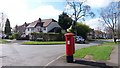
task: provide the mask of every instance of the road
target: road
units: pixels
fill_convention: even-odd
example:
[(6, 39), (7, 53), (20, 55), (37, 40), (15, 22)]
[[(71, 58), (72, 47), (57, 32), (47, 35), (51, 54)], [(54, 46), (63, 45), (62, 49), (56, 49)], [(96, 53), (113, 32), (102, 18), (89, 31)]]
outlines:
[[(2, 52), (2, 54), (0, 54), (0, 61), (2, 57), (2, 65), (5, 66), (45, 66), (49, 64), (57, 58), (59, 58), (59, 57), (64, 55), (65, 53), (65, 45), (22, 45), (16, 43), (12, 43), (8, 44), (0, 44), (0, 52)], [(89, 44), (76, 44), (75, 47), (77, 49), (93, 45), (97, 45), (99, 43), (91, 43)]]

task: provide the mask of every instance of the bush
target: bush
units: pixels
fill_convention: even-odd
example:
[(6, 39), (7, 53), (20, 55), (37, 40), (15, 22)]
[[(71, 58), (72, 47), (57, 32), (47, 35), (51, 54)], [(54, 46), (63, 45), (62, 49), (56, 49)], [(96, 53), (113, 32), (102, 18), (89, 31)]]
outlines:
[[(82, 23), (77, 22), (76, 25), (77, 36), (81, 36), (85, 39), (87, 39), (87, 34), (90, 32), (91, 28), (89, 26)], [(68, 30), (69, 32), (73, 32), (73, 34), (75, 30), (73, 30), (71, 26)]]
[(29, 40), (29, 36), (27, 35), (24, 37), (22, 37), (22, 35), (18, 33), (15, 33), (14, 36), (16, 40)]
[(14, 39), (13, 35), (11, 35), (10, 34), (9, 39), (13, 40), (11, 39)]
[(14, 37), (12, 38), (16, 39), (17, 36), (15, 35), (18, 33), (15, 33), (11, 35)]
[(58, 27), (57, 26), (55, 30), (54, 28), (54, 32), (57, 33), (61, 33), (61, 28)]
[(7, 39), (17, 39), (15, 38), (19, 36), (15, 36), (18, 34), (16, 33), (14, 33), (10, 35), (5, 35), (7, 36), (2, 38), (5, 39), (3, 38)]
[(37, 41), (37, 38), (43, 38), (43, 41), (60, 41), (64, 40), (64, 35), (60, 33), (31, 33), (30, 37), (31, 39), (29, 40)]
[(20, 34), (16, 33), (14, 35), (16, 40), (19, 40), (20, 38)]

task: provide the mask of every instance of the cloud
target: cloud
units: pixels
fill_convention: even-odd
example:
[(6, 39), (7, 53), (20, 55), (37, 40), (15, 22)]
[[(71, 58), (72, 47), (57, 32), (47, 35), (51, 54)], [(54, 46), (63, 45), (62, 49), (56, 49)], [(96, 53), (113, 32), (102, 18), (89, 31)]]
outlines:
[[(25, 22), (28, 22), (29, 23), (39, 18), (39, 17), (44, 18), (56, 18), (57, 19), (59, 14), (63, 11), (61, 11), (56, 9), (51, 5), (41, 5), (41, 4), (35, 8), (34, 6), (34, 9), (30, 7), (32, 4), (29, 4), (28, 0), (0, 0), (0, 12), (4, 12), (7, 16), (9, 19), (11, 23), (11, 26), (14, 27), (16, 25), (21, 25)], [(36, 2), (39, 0), (34, 1)]]
[(0, 0), (1, 1), (0, 4), (0, 11), (7, 15), (8, 18), (10, 19), (11, 25), (15, 25), (21, 23), (22, 23), (23, 19), (24, 19), (25, 15), (26, 14), (28, 10), (27, 9), (26, 1), (22, 0)]
[(93, 8), (100, 8), (108, 6), (112, 1), (113, 0), (87, 0), (86, 4), (89, 5)]
[(67, 0), (42, 0), (42, 2), (65, 2)]
[(101, 18), (95, 18), (91, 19), (84, 22), (92, 28), (96, 30), (99, 29), (103, 30), (104, 28), (103, 23), (99, 21), (103, 21), (102, 20)]
[(120, 0), (112, 0), (112, 2), (119, 2)]
[[(81, 2), (85, 2), (85, 4), (89, 5), (93, 8), (100, 8), (108, 6), (111, 2), (116, 2), (120, 1), (120, 0), (68, 0), (66, 1), (70, 1), (73, 2), (71, 1)], [(68, 5), (67, 7), (69, 7)]]
[(32, 21), (39, 18), (40, 16), (42, 19), (47, 18), (54, 18), (58, 19), (58, 15), (62, 13), (62, 11), (56, 9), (51, 5), (44, 5), (40, 6), (30, 11), (28, 17), (27, 16), (28, 20), (32, 20)]

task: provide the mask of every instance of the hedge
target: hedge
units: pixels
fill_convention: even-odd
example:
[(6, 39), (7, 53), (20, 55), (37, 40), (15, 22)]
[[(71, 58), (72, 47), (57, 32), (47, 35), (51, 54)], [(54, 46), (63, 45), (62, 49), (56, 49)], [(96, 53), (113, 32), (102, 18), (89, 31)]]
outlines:
[(31, 38), (29, 39), (35, 41), (40, 39), (37, 38), (41, 38), (43, 42), (44, 41), (63, 41), (64, 39), (64, 34), (58, 33), (34, 33), (36, 32), (32, 33), (31, 34), (29, 38)]

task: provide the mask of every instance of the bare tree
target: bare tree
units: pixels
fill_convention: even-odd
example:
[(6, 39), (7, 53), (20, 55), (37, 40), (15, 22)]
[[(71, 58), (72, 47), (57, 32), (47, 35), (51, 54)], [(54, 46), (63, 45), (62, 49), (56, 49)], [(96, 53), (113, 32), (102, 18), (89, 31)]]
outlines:
[(120, 0), (118, 3), (118, 38), (120, 38)]
[(114, 39), (116, 34), (116, 29), (118, 21), (117, 18), (118, 20), (118, 3), (117, 2), (114, 2), (110, 3), (110, 5), (108, 7), (104, 8), (101, 9), (100, 17), (101, 16), (103, 20), (103, 23), (112, 30), (112, 34)]
[[(89, 16), (95, 17), (94, 16), (96, 15), (94, 13), (90, 11), (91, 9), (89, 5), (85, 5), (85, 3), (84, 5), (85, 1), (75, 0), (66, 0), (67, 4), (67, 7), (68, 5), (70, 9), (66, 12), (73, 18), (74, 22), (72, 23), (72, 27), (74, 31), (76, 32), (74, 29), (76, 29), (75, 25), (76, 27), (76, 22), (80, 19), (86, 20), (85, 19), (84, 17)], [(69, 11), (71, 12), (68, 12)], [(76, 34), (77, 33), (75, 33), (75, 34)]]

